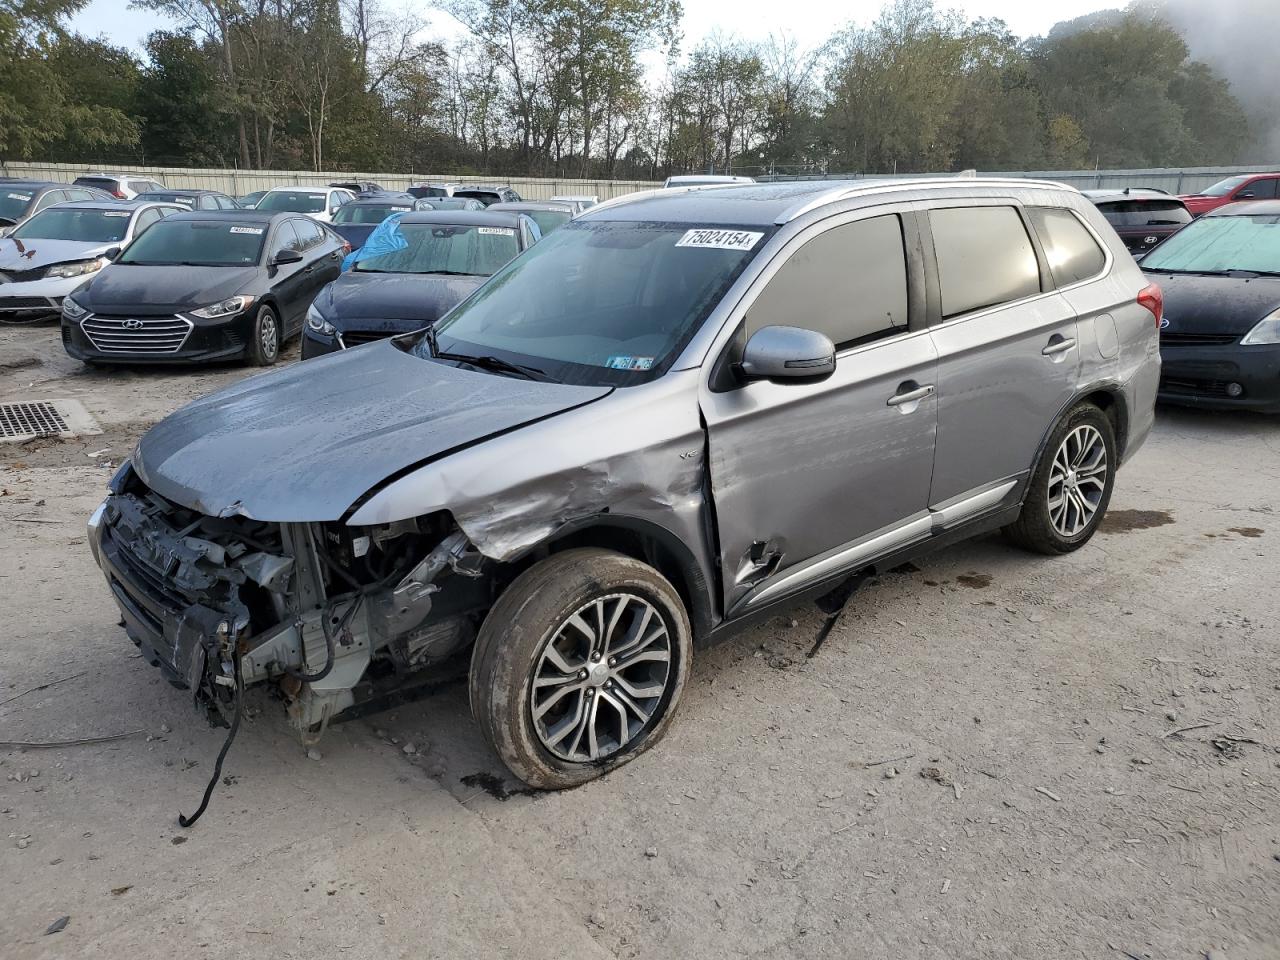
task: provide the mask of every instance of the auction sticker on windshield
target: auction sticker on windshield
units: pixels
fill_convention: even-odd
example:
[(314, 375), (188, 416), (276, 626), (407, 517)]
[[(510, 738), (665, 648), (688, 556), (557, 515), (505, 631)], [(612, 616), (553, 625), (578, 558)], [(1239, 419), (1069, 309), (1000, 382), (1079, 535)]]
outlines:
[(719, 229), (691, 229), (674, 246), (679, 247), (694, 247), (735, 250), (751, 250), (762, 237), (764, 233)]
[(233, 226), (229, 229), (231, 234), (263, 235), (264, 228), (239, 226)]
[(22, 195), (24, 194), (8, 193), (6, 198), (22, 201), (28, 201), (32, 198), (30, 194)]
[(514, 236), (514, 229), (506, 228), (480, 227), (478, 233), (482, 235)]

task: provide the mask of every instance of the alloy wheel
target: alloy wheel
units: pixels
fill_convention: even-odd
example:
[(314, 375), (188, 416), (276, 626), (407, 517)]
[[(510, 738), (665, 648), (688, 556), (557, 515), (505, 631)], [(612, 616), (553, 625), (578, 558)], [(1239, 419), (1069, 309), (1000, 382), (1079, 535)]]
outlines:
[(278, 350), (278, 326), (274, 315), (270, 310), (264, 309), (259, 319), (259, 335), (263, 356), (268, 359), (274, 358)]
[(1066, 538), (1076, 537), (1088, 527), (1097, 513), (1106, 489), (1109, 468), (1106, 443), (1099, 430), (1088, 423), (1074, 428), (1063, 440), (1055, 454), (1049, 474), (1047, 503), (1050, 521), (1057, 533)]
[(642, 732), (658, 712), (672, 679), (672, 641), (669, 627), (653, 604), (634, 593), (614, 593), (587, 601), (555, 628), (537, 659), (531, 682), (529, 705), (534, 728), (542, 746), (561, 760), (584, 763), (600, 761), (622, 750)]

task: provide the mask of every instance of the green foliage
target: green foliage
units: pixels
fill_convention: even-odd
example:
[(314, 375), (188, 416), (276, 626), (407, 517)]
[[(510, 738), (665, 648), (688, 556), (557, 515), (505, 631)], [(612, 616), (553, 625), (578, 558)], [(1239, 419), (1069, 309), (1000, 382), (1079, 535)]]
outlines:
[[(847, 26), (819, 51), (804, 51), (785, 33), (759, 44), (715, 34), (680, 54), (680, 0), (442, 0), (470, 37), (448, 46), (418, 40), (421, 24), (373, 0), (134, 0), (134, 6), (164, 13), (178, 28), (148, 37), (145, 62), (102, 42), (69, 35), (63, 25), (87, 0), (0, 0), (0, 157), (335, 169), (382, 169), (648, 178), (697, 169), (750, 173), (928, 171), (1212, 164), (1235, 160), (1251, 143), (1244, 112), (1225, 79), (1189, 57), (1183, 38), (1147, 11), (1135, 16), (1114, 12), (1058, 26), (1046, 39), (1019, 41), (1000, 20), (967, 20), (926, 0), (891, 0), (870, 27)], [(666, 75), (655, 84), (643, 59), (654, 52), (666, 60)]]

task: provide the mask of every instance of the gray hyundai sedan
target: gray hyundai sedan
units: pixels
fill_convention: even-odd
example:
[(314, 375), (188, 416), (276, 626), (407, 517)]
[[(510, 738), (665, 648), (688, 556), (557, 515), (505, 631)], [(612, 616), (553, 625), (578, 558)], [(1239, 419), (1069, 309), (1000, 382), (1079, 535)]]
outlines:
[(131, 638), (148, 660), (234, 731), (248, 687), (274, 685), (303, 736), (466, 675), (475, 723), (512, 773), (537, 788), (571, 788), (634, 758), (667, 732), (684, 692), (695, 650), (800, 597), (845, 596), (860, 577), (960, 538), (1003, 527), (1015, 544), (1052, 555), (1082, 548), (1099, 527), (1120, 468), (1149, 435), (1159, 374), (1160, 290), (1146, 281), (1103, 216), (1075, 190), (1045, 182), (960, 179), (917, 182), (813, 182), (656, 191), (598, 205), (526, 251), (430, 328), (257, 377), (188, 405), (147, 432), (90, 522), (90, 543)]

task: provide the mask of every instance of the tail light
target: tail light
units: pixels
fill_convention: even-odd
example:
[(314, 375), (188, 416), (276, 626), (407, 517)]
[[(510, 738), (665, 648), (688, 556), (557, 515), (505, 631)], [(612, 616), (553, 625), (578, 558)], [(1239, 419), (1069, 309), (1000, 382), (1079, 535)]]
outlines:
[(1157, 329), (1160, 328), (1163, 312), (1163, 294), (1161, 288), (1154, 282), (1145, 287), (1138, 293), (1136, 303), (1152, 313)]
[(127, 199), (127, 195), (119, 189), (111, 191), (113, 197), (117, 199)]
[(351, 244), (349, 240), (342, 238), (342, 251), (344, 255), (349, 254), (353, 249)]

